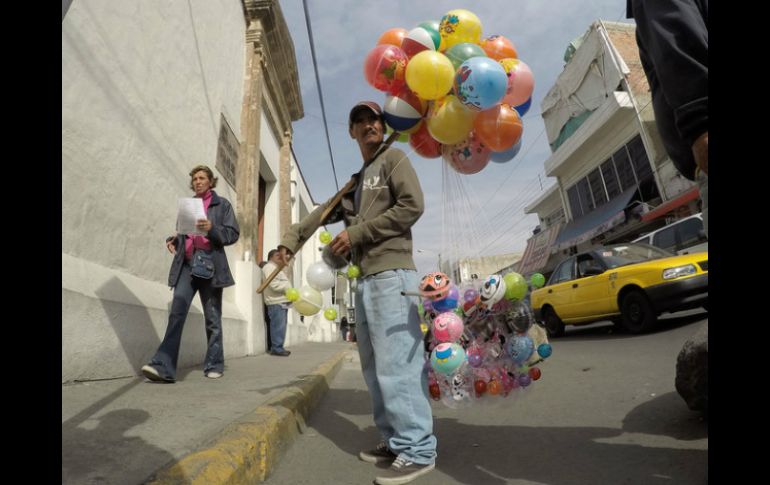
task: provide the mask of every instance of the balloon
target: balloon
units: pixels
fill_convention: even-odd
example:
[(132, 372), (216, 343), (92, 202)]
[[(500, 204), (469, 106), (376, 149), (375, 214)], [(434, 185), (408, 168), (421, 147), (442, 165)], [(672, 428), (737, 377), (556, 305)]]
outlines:
[(434, 49), (438, 51), (442, 51), (445, 49), (443, 40), (440, 34), (440, 22), (435, 20), (430, 20), (419, 23), (418, 26), (423, 28), (427, 31), (431, 33), (431, 36), (435, 32), (439, 39), (439, 45)]
[(465, 351), (461, 346), (455, 343), (439, 343), (431, 353), (431, 367), (437, 372), (445, 374), (450, 374), (462, 364), (466, 359)]
[(311, 264), (306, 271), (306, 278), (309, 285), (319, 291), (324, 291), (332, 288), (335, 284), (335, 272), (325, 263), (321, 261)]
[(425, 158), (436, 158), (441, 156), (442, 144), (431, 137), (427, 127), (427, 123), (422, 123), (415, 132), (412, 133), (409, 138), (409, 143), (416, 153)]
[(552, 348), (550, 344), (546, 343), (543, 343), (538, 346), (537, 351), (538, 355), (543, 358), (548, 358), (552, 353)]
[(473, 110), (479, 111), (487, 109), (498, 104), (506, 93), (508, 82), (507, 74), (499, 63), (487, 57), (472, 57), (462, 63), (456, 72), (454, 84), (454, 93), (463, 104)]
[(320, 311), (322, 304), (322, 297), (319, 291), (309, 286), (305, 285), (299, 289), (299, 299), (293, 303), (293, 308), (301, 314), (305, 316), (309, 316), (314, 315)]
[(489, 163), (491, 151), (478, 137), (473, 131), (465, 141), (452, 145), (445, 145), (442, 149), (442, 154), (445, 161), (457, 172), (463, 174), (474, 174), (479, 172)]
[(455, 95), (449, 95), (444, 98), (434, 102), (427, 115), (426, 121), (428, 130), (432, 138), (443, 144), (452, 145), (461, 142), (467, 138), (472, 128), (475, 113), (466, 108)]
[(421, 98), (425, 100), (430, 100), (437, 99), (446, 95), (451, 89), (455, 70), (448, 58), (439, 52), (426, 50), (417, 54), (411, 59), (406, 67), (406, 82), (410, 89)]
[(506, 284), (505, 298), (512, 301), (520, 300), (525, 296), (528, 289), (526, 281), (519, 273), (513, 272), (506, 274), (503, 278)]
[(331, 321), (335, 320), (337, 316), (337, 312), (335, 308), (331, 307), (330, 307), (324, 310), (324, 316), (327, 320)]
[(406, 34), (407, 34), (407, 30), (403, 28), (393, 28), (384, 32), (377, 41), (377, 45), (393, 45), (397, 47), (400, 47)]
[(478, 17), (473, 13), (464, 9), (455, 9), (448, 12), (442, 18), (440, 24), (439, 31), (446, 49), (448, 49), (457, 44), (465, 42), (478, 44), (481, 38), (482, 26)]
[(451, 311), (438, 314), (433, 321), (433, 336), (440, 342), (453, 342), (462, 335), (463, 329), (463, 319)]
[(354, 265), (350, 265), (348, 268), (347, 272), (348, 278), (353, 279), (358, 278), (360, 274), (360, 269), (358, 266)]
[(508, 81), (506, 93), (501, 102), (510, 106), (517, 106), (523, 104), (531, 97), (534, 87), (534, 79), (531, 69), (523, 62), (518, 59), (505, 58), (499, 61), (501, 66), (503, 67), (508, 76)]
[(522, 118), (529, 110), (531, 106), (532, 99), (530, 95), (530, 98), (525, 102), (517, 106), (514, 106), (514, 108)]
[(401, 89), (405, 83), (405, 74), (407, 66), (407, 58), (405, 53), (397, 46), (386, 44), (375, 46), (367, 55), (364, 64), (364, 76), (368, 83), (373, 87), (381, 91), (394, 93)]
[(401, 47), (402, 49), (410, 59), (416, 54), (425, 50), (430, 50), (437, 51), (441, 42), (441, 38), (439, 33), (432, 29), (427, 29), (421, 26), (418, 26), (407, 33), (402, 42)]
[(322, 231), (319, 235), (319, 239), (322, 244), (328, 244), (332, 241), (333, 237), (329, 231)]
[(455, 285), (451, 285), (450, 289), (445, 298), (438, 299), (433, 302), (433, 309), (439, 312), (445, 312), (453, 310), (457, 307), (457, 303), (459, 299), (459, 290)]
[[(399, 132), (399, 134), (396, 138), (396, 141), (403, 143), (407, 143), (409, 140), (409, 134), (407, 133)], [(386, 137), (395, 131), (390, 127), (390, 126), (386, 126)]]
[(453, 46), (445, 51), (445, 54), (452, 63), (456, 71), (462, 63), (471, 58), (476, 57), (487, 57), (487, 56), (483, 49), (476, 44), (466, 43), (461, 43)]
[(492, 152), (490, 158), (491, 161), (498, 163), (503, 163), (507, 162), (511, 160), (517, 155), (520, 150), (522, 144), (522, 140), (520, 138), (519, 141), (510, 148), (504, 151), (500, 152)]
[(498, 274), (490, 275), (484, 282), (480, 290), (480, 301), (486, 305), (491, 306), (503, 299), (506, 291), (506, 284), (503, 278)]
[(348, 263), (347, 259), (343, 256), (339, 256), (334, 254), (331, 246), (328, 245), (323, 248), (322, 253), (322, 258), (323, 262), (327, 264), (331, 268), (336, 269), (340, 269), (346, 266)]
[(532, 339), (525, 335), (513, 335), (508, 340), (506, 344), (506, 350), (508, 354), (514, 362), (521, 364), (527, 361), (534, 351), (534, 345)]
[(503, 104), (499, 104), (478, 114), (474, 121), (474, 131), (480, 140), (493, 151), (498, 152), (502, 152), (510, 148), (520, 140), (523, 130), (522, 122), (519, 115), (514, 109), (507, 105)]
[(544, 286), (545, 282), (545, 276), (540, 273), (535, 273), (531, 275), (530, 280), (532, 287), (536, 288), (540, 288)]
[(540, 369), (536, 367), (534, 367), (529, 369), (528, 374), (531, 378), (533, 380), (537, 380), (541, 378), (542, 373)]
[(517, 52), (512, 42), (502, 35), (493, 35), (481, 40), (480, 45), (487, 56), (497, 61), (507, 58), (517, 58)]
[(387, 124), (395, 130), (400, 131), (408, 130), (415, 127), (421, 121), (427, 110), (427, 102), (421, 99), (406, 86), (404, 86), (396, 94), (388, 95), (383, 105), (384, 117)]
[(298, 300), (300, 296), (299, 291), (295, 288), (288, 288), (285, 292), (285, 296), (290, 302), (294, 302)]

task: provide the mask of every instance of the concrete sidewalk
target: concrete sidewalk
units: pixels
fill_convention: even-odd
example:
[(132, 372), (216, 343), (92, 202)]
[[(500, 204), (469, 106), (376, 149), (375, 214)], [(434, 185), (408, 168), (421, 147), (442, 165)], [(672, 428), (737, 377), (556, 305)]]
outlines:
[(263, 480), (270, 474), (279, 458), (304, 427), (305, 420), (326, 392), (344, 360), (350, 360), (357, 353), (355, 343), (332, 343), (307, 343), (292, 347), (290, 357), (274, 357), (266, 354), (227, 360), (224, 375), (221, 379), (207, 379), (200, 368), (181, 369), (176, 384), (151, 383), (140, 377), (62, 385), (62, 484), (114, 484), (249, 483)]

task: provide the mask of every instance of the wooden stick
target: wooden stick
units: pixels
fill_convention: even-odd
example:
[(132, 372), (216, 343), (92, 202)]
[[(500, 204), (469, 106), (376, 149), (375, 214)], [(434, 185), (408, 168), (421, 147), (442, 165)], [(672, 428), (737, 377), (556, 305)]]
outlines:
[[(320, 217), (319, 224), (312, 230), (313, 234), (320, 226), (324, 224), (325, 219), (327, 218), (340, 202), (345, 194), (354, 187), (357, 179), (351, 178), (335, 195)], [(287, 264), (294, 258), (293, 254), (287, 261), (279, 264), (276, 268), (262, 283), (256, 291), (260, 295), (268, 285)], [(400, 133), (395, 130), (378, 149), (370, 160), (374, 160), (378, 156), (393, 143)], [(299, 251), (306, 241), (302, 241), (296, 249), (294, 255)]]

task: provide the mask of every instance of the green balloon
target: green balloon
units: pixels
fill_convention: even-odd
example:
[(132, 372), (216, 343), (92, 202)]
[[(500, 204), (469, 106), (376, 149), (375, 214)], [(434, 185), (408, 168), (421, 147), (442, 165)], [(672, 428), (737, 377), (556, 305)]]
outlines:
[(354, 265), (351, 265), (348, 267), (347, 274), (350, 279), (357, 278), (360, 276), (360, 269), (358, 266)]
[(319, 239), (322, 244), (329, 244), (332, 240), (333, 239), (332, 234), (328, 231), (322, 231), (319, 235)]
[(300, 296), (299, 291), (295, 288), (288, 288), (285, 292), (285, 296), (290, 302), (294, 302), (298, 300)]
[(539, 273), (533, 273), (530, 279), (531, 284), (533, 288), (539, 288), (543, 287), (545, 283), (545, 276)]
[(528, 289), (526, 281), (519, 273), (512, 272), (504, 275), (503, 280), (505, 281), (506, 287), (505, 298), (512, 301), (517, 301), (522, 299), (526, 294)]
[(337, 316), (337, 312), (335, 308), (330, 307), (324, 310), (324, 316), (327, 320), (331, 321), (335, 320), (336, 316)]
[(488, 57), (486, 53), (479, 45), (470, 43), (460, 43), (455, 45), (454, 45), (445, 51), (445, 55), (451, 61), (456, 71), (463, 62), (472, 57)]

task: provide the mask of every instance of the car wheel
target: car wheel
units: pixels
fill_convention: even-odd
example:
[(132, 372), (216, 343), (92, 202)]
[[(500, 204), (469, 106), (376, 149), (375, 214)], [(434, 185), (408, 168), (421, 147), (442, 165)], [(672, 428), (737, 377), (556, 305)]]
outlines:
[(548, 336), (552, 338), (558, 337), (564, 334), (565, 327), (564, 324), (552, 308), (548, 307), (543, 309), (543, 320)]
[(622, 322), (625, 329), (632, 334), (639, 334), (651, 330), (657, 321), (657, 314), (647, 296), (640, 291), (635, 290), (627, 294), (622, 301), (621, 308)]

